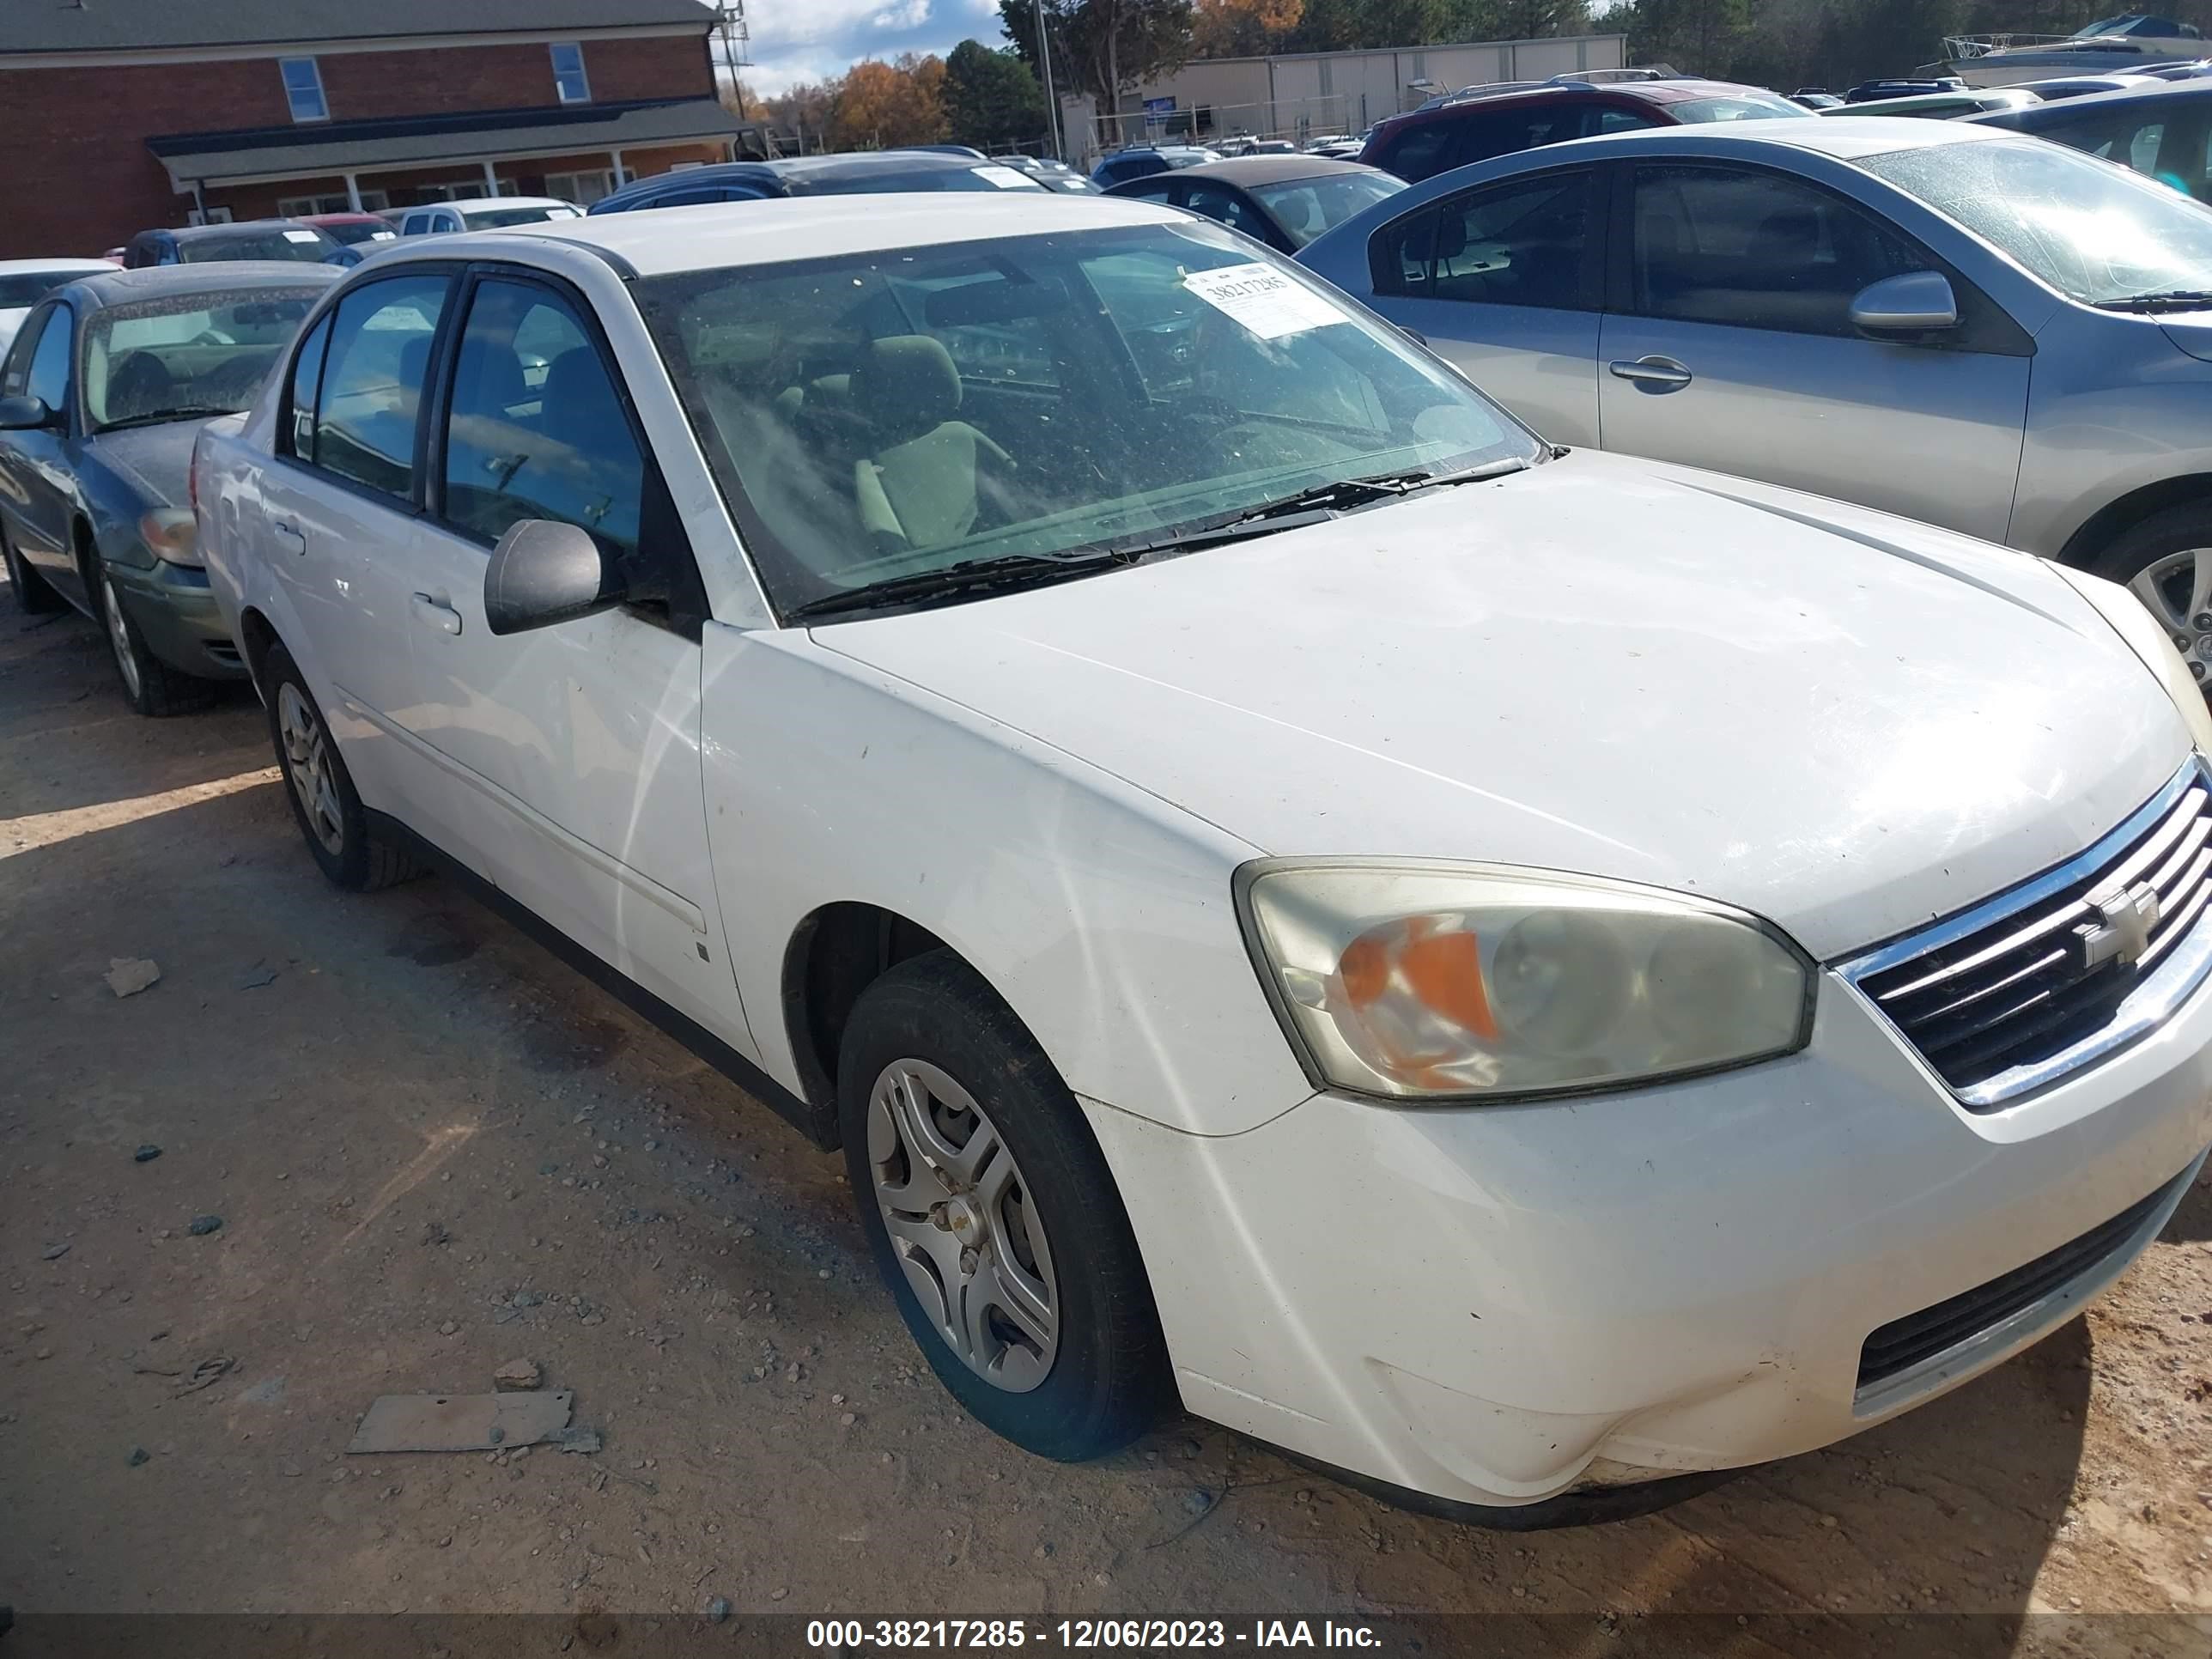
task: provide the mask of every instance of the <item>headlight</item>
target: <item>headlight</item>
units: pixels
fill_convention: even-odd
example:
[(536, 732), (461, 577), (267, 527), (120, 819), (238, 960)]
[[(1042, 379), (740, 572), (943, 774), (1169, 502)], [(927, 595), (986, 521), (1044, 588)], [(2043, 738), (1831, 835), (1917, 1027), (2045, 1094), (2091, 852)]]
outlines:
[(145, 546), (164, 562), (199, 568), (203, 562), (197, 550), (197, 529), (193, 514), (186, 509), (159, 507), (143, 515), (138, 526), (139, 533)]
[(1488, 1100), (1601, 1089), (1735, 1065), (1792, 1052), (1808, 1040), (1813, 967), (1791, 945), (1750, 915), (1683, 895), (1609, 880), (1504, 866), (1320, 860), (1255, 862), (1238, 872), (1239, 913), (1272, 1000), (1317, 1083), (1358, 1093), (1403, 1099)]
[(2212, 709), (2208, 709), (2204, 691), (2175, 649), (2166, 628), (2128, 587), (2054, 562), (2050, 568), (2078, 592), (2100, 615), (2166, 688), (2187, 726), (2197, 750), (2212, 757)]

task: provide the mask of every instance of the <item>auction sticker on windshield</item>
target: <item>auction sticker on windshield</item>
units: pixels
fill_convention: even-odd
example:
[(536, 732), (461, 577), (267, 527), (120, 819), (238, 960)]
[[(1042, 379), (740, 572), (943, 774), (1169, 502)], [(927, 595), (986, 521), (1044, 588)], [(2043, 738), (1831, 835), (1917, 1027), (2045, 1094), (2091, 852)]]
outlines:
[(1188, 273), (1183, 277), (1184, 287), (1261, 339), (1272, 339), (1347, 320), (1344, 313), (1288, 276), (1262, 264), (1252, 263)]
[(1001, 189), (1023, 189), (1033, 187), (1033, 180), (1017, 169), (1000, 165), (981, 165), (969, 169), (975, 175)]

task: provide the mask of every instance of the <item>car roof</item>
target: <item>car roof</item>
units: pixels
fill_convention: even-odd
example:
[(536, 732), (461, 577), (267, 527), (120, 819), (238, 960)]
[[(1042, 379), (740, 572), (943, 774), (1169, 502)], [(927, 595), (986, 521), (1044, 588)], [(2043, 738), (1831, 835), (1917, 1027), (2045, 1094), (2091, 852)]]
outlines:
[[(444, 208), (463, 211), (495, 208), (572, 206), (575, 204), (562, 198), (503, 195), (495, 197), (480, 197), (412, 204), (397, 210), (404, 213)], [(382, 215), (367, 216), (379, 218)]]
[(1708, 158), (1742, 154), (1748, 159), (1783, 160), (1784, 152), (1809, 152), (1850, 162), (1869, 156), (1960, 143), (1985, 142), (2013, 136), (2002, 128), (1908, 117), (1837, 117), (1812, 119), (1778, 118), (1656, 127), (1564, 141), (1520, 151), (1437, 175), (1413, 188), (1426, 192), (1439, 181), (1481, 170), (1501, 177), (1523, 169), (1514, 163), (1534, 167), (1601, 159), (1619, 155), (1692, 155)]
[(2212, 97), (2212, 79), (2160, 81), (2014, 109), (1989, 112), (1967, 118), (1977, 125), (2032, 133), (2043, 125), (2067, 125), (2085, 112), (2122, 109), (2137, 104), (2148, 106), (2165, 100)]
[[(2027, 87), (1973, 88), (1863, 101), (1842, 107), (1858, 112), (1877, 115), (1899, 111), (1934, 110), (1952, 106), (1977, 106), (1984, 100), (1996, 100), (1992, 108), (2000, 109), (2033, 106), (2031, 100), (2013, 100), (2005, 95), (2030, 91)], [(1831, 113), (1823, 118), (1844, 118), (1841, 115)]]
[(1547, 82), (1480, 96), (1471, 96), (1391, 117), (1381, 125), (1395, 127), (1413, 123), (1464, 118), (1477, 110), (1485, 112), (1554, 100), (1574, 101), (1616, 101), (1623, 100), (1660, 105), (1699, 99), (1752, 94), (1768, 97), (1779, 96), (1762, 88), (1711, 80), (1683, 78), (1669, 80), (1595, 83)]
[(283, 286), (319, 288), (338, 281), (344, 273), (333, 266), (301, 261), (243, 260), (125, 269), (109, 268), (88, 274), (67, 286), (67, 293), (105, 307), (176, 295)]
[(180, 241), (218, 239), (240, 232), (276, 229), (313, 229), (313, 226), (300, 219), (286, 217), (264, 218), (183, 227), (155, 227), (137, 234), (161, 234), (173, 237)]
[(1307, 155), (1275, 153), (1260, 155), (1224, 159), (1175, 171), (1177, 179), (1212, 179), (1239, 186), (1261, 185), (1303, 179), (1350, 173), (1373, 173), (1378, 170), (1358, 162)]
[(970, 170), (981, 164), (975, 157), (932, 150), (908, 149), (873, 152), (794, 157), (752, 164), (784, 177), (815, 179), (843, 176), (863, 176), (895, 172), (954, 171)]
[(866, 213), (856, 213), (848, 198), (813, 195), (665, 209), (648, 214), (600, 214), (524, 228), (390, 245), (375, 257), (382, 271), (411, 258), (455, 258), (480, 248), (486, 257), (515, 257), (535, 242), (550, 240), (599, 250), (647, 276), (1104, 228), (1189, 223), (1187, 216), (1163, 206), (1133, 199), (1037, 190), (1000, 192), (884, 192), (870, 197)]
[(81, 271), (90, 273), (115, 270), (112, 261), (80, 256), (58, 256), (46, 258), (21, 258), (0, 260), (0, 276), (34, 273)]

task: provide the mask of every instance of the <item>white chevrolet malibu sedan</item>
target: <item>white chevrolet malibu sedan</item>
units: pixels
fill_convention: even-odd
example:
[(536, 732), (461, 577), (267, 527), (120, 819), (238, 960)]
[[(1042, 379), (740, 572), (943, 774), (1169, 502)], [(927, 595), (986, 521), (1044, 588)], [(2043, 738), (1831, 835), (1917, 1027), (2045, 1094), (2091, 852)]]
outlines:
[(785, 201), (606, 217), (398, 246), (330, 291), (255, 409), (207, 429), (194, 478), (210, 579), (259, 686), (307, 850), (341, 886), (373, 889), (433, 860), (495, 899), (844, 1159), (881, 1274), (937, 1376), (985, 1424), (1044, 1456), (1076, 1459), (1124, 1444), (1170, 1401), (1412, 1502), (1516, 1526), (1626, 1512), (1734, 1468), (1818, 1448), (1926, 1401), (2044, 1335), (2118, 1275), (2165, 1223), (2212, 1142), (2212, 722), (2162, 633), (2124, 589), (1952, 534), (1719, 475), (1547, 447), (1414, 342), (1222, 227), (1147, 205), (1034, 196)]

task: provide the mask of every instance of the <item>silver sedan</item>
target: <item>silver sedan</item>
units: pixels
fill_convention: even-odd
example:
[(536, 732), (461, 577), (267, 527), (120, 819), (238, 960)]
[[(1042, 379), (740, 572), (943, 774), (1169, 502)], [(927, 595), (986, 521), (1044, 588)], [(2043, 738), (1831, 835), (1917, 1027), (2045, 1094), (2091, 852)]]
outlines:
[(1977, 125), (1839, 118), (1660, 130), (1561, 143), (1438, 175), (1348, 221), (1301, 251), (1299, 261), (1414, 333), (1549, 438), (1741, 474), (1861, 503), (2059, 559), (2130, 584), (2166, 625), (2200, 681), (2212, 676), (2212, 210), (2148, 179), (2075, 150)]

